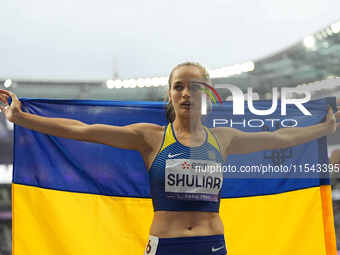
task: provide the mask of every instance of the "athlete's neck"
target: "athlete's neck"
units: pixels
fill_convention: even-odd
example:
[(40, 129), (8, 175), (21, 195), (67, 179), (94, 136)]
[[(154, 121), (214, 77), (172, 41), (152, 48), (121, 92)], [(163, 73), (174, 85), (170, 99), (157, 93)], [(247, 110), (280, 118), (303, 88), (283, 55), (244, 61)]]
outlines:
[(185, 135), (193, 135), (202, 134), (203, 128), (200, 118), (195, 119), (191, 118), (184, 119), (182, 118), (177, 118), (177, 116), (173, 123), (173, 128), (175, 129), (176, 133), (179, 133)]

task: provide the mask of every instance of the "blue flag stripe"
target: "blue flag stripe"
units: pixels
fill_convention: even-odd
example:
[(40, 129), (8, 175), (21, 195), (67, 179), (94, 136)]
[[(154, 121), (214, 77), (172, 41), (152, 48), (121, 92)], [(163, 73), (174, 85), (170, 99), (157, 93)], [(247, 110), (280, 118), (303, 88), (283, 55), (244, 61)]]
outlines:
[[(138, 152), (114, 148), (105, 145), (83, 142), (50, 136), (28, 130), (16, 125), (15, 129), (14, 152), (14, 172), (13, 179), (14, 183), (66, 191), (114, 196), (149, 198), (150, 194), (148, 177), (143, 160)], [(161, 125), (166, 125), (165, 112), (165, 102), (127, 102), (96, 100), (63, 100), (41, 99), (23, 99), (23, 111), (50, 117), (69, 118), (76, 119), (89, 124), (94, 123), (101, 123), (111, 125), (125, 125), (138, 122), (149, 122)], [(231, 178), (226, 176), (221, 194), (222, 198), (262, 195), (280, 193), (288, 191), (328, 184), (330, 180), (317, 178), (303, 179), (284, 178), (274, 179), (263, 179)], [(290, 164), (294, 162), (323, 163), (328, 162), (327, 154), (326, 139), (322, 138), (312, 142), (292, 148), (292, 156), (286, 160), (285, 164)], [(288, 107), (288, 118), (296, 117), (299, 121), (299, 127), (319, 123), (324, 119), (329, 104), (334, 105), (335, 98), (326, 98), (308, 102), (304, 105), (313, 113), (307, 118), (292, 108), (291, 114)], [(258, 152), (245, 155), (229, 155), (227, 164), (233, 164), (239, 167), (241, 163), (259, 164), (271, 161), (271, 152)], [(227, 102), (222, 106), (229, 110), (223, 112), (223, 117), (228, 119), (235, 118), (232, 114), (232, 102)], [(270, 107), (271, 101), (254, 102), (256, 108), (262, 107), (266, 109)], [(215, 113), (205, 119), (205, 125), (210, 126)], [(246, 115), (242, 118), (250, 118), (254, 116), (246, 109)], [(245, 128), (246, 131), (255, 131)], [(273, 115), (277, 116), (277, 111)]]

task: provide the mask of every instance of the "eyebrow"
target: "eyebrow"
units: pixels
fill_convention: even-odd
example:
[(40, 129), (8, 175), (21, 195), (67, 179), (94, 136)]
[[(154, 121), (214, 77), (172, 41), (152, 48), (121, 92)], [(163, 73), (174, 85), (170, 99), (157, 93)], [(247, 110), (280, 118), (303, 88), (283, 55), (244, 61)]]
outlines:
[(178, 81), (174, 81), (174, 84), (183, 83), (185, 83), (181, 80), (176, 80)]
[[(199, 83), (204, 84), (208, 82), (204, 80), (192, 79), (193, 80), (189, 80), (189, 83)], [(176, 80), (172, 83), (176, 84), (174, 83), (180, 83), (178, 82), (184, 83), (184, 81), (182, 80)]]

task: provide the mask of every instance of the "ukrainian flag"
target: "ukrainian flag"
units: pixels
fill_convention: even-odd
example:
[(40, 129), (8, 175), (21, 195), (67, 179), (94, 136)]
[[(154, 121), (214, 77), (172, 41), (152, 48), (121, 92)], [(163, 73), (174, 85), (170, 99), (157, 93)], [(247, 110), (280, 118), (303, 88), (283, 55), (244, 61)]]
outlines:
[[(153, 213), (147, 173), (141, 157), (137, 152), (109, 147), (105, 145), (83, 142), (46, 135), (15, 126), (13, 192), (13, 254), (17, 255), (120, 254), (129, 255), (142, 254), (146, 244)], [(231, 177), (226, 174), (222, 191), (220, 214), (224, 223), (228, 255), (264, 254), (277, 255), (299, 255), (303, 254), (316, 255), (336, 255), (336, 250), (330, 182), (328, 178), (287, 178), (283, 175), (278, 178), (245, 178), (235, 175)], [(166, 125), (164, 103), (148, 102), (121, 102), (86, 100), (61, 100), (21, 99), (24, 111), (44, 116), (76, 119), (89, 124), (98, 123), (113, 125), (126, 125), (138, 122), (149, 122)], [(281, 164), (287, 165), (320, 164), (328, 163), (326, 137), (285, 150), (265, 151), (242, 155), (229, 156), (227, 164), (239, 168), (243, 165), (269, 164), (273, 166)], [(312, 116), (304, 116), (296, 109), (288, 109), (289, 119), (297, 119), (300, 126), (307, 126), (322, 122), (325, 117), (330, 100), (334, 103), (334, 98), (309, 101), (305, 106), (312, 112)], [(227, 103), (205, 117), (205, 125), (212, 127), (214, 119), (234, 119), (235, 123), (244, 121), (231, 115), (231, 104)], [(235, 127), (247, 131), (273, 130), (277, 128), (266, 123), (265, 127), (251, 128), (240, 125)], [(270, 101), (260, 101), (254, 106), (270, 108)], [(279, 115), (279, 110), (269, 117), (282, 120), (283, 116)], [(247, 121), (254, 116), (248, 110), (245, 117)]]

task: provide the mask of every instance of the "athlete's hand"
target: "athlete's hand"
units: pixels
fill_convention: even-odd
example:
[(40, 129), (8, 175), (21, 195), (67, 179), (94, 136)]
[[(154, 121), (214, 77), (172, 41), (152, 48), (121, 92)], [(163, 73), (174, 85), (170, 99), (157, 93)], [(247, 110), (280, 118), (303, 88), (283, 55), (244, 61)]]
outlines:
[[(0, 102), (4, 105), (0, 105), (0, 109), (5, 115), (8, 121), (15, 123), (15, 117), (22, 112), (21, 109), (21, 103), (15, 94), (9, 91), (0, 89)], [(9, 105), (8, 99), (10, 96), (12, 100), (11, 105)]]
[(340, 108), (339, 103), (340, 105), (340, 99), (337, 99), (337, 110), (334, 114), (331, 107), (329, 107), (327, 117), (326, 115), (325, 123), (327, 124), (329, 132), (328, 130), (329, 135), (330, 134), (333, 134), (340, 125), (340, 122), (337, 122), (337, 120), (340, 120)]

